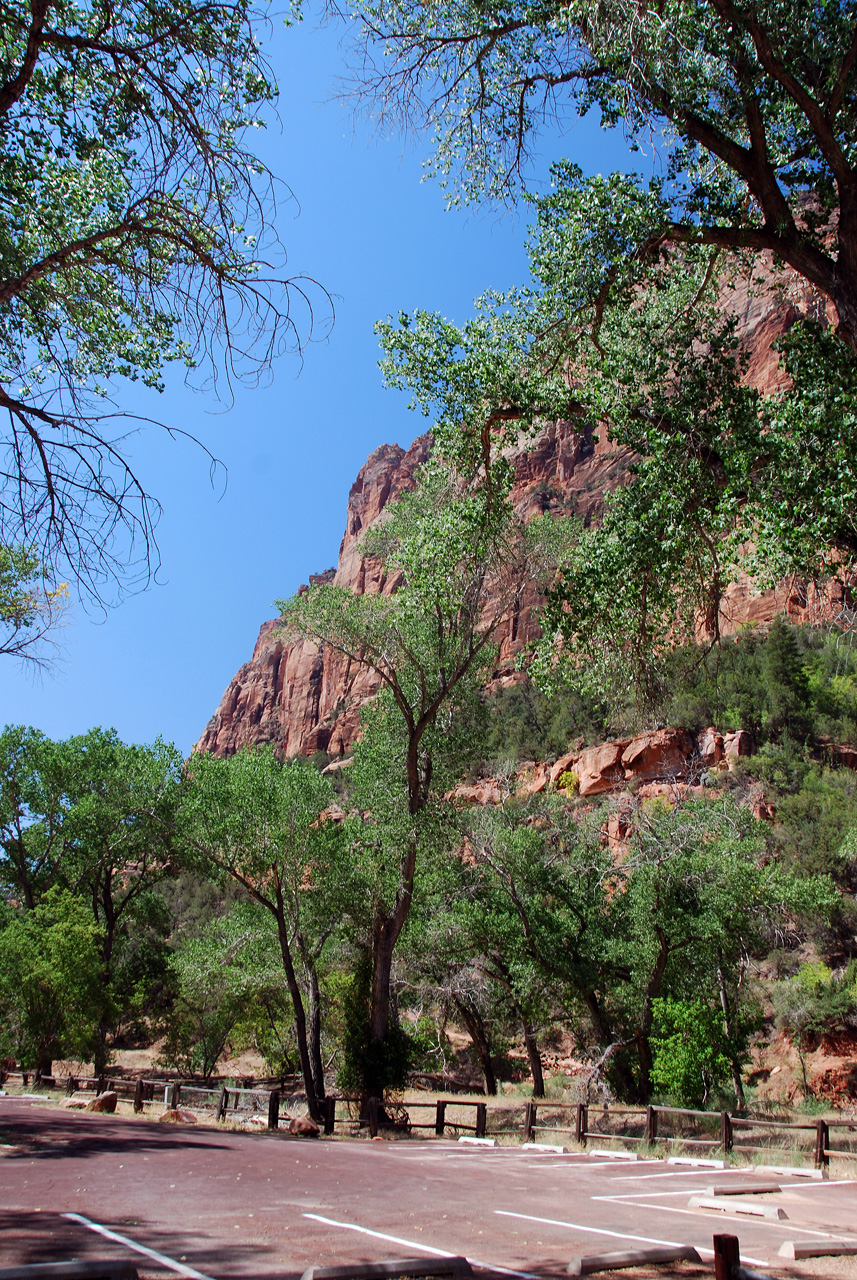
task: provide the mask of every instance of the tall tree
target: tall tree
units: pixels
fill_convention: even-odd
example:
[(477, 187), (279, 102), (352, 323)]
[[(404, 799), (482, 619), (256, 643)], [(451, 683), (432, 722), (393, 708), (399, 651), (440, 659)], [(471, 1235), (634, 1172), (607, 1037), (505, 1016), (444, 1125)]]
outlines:
[(454, 754), (457, 711), (483, 680), (495, 653), (498, 627), (511, 615), (535, 567), (539, 528), (523, 529), (508, 504), (509, 473), (505, 463), (484, 455), (482, 434), (454, 443), (459, 466), (442, 457), (442, 443), (436, 439), (436, 457), (422, 472), (415, 490), (401, 497), (363, 541), (362, 554), (377, 556), (399, 586), (392, 594), (359, 595), (328, 583), (280, 603), (285, 627), (374, 670), (383, 691), (366, 718), (354, 771), (357, 802), (372, 815), (363, 842), (377, 851), (373, 873), (372, 971), (369, 1038), (381, 1060), (390, 1025), (390, 993), (394, 952), (412, 906), (420, 860), (435, 838), (444, 766)]
[(179, 825), (202, 871), (231, 878), (271, 915), (276, 927), (282, 965), (293, 1009), (299, 1058), (310, 1114), (318, 1121), (325, 1088), (321, 1050), (322, 1016), (319, 968), (324, 948), (340, 922), (349, 879), (338, 823), (326, 820), (324, 812), (333, 802), (331, 783), (305, 760), (279, 761), (272, 748), (246, 749), (222, 760), (206, 754), (194, 755), (187, 768)]
[(277, 93), (259, 46), (263, 14), (247, 0), (92, 0), (30, 0), (0, 10), (0, 170), (4, 195), (0, 221), (0, 399), (7, 427), (0, 437), (0, 546), (31, 548), (55, 582), (69, 576), (85, 599), (107, 601), (122, 582), (147, 581), (155, 566), (153, 532), (159, 507), (131, 462), (110, 394), (120, 379), (160, 389), (165, 366), (171, 361), (226, 374), (257, 373), (282, 349), (301, 345), (313, 314), (295, 312), (310, 300), (304, 281), (284, 279), (268, 219), (272, 179), (245, 140)]

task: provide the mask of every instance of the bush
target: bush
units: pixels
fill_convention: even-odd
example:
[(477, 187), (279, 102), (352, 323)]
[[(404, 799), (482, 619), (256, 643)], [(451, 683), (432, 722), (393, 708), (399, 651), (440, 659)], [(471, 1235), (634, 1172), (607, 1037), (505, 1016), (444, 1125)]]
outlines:
[(681, 1001), (669, 998), (660, 998), (653, 1001), (654, 1023), (651, 1039), (654, 1055), (651, 1082), (664, 1093), (675, 1106), (704, 1107), (713, 1095), (727, 1086), (731, 1080), (732, 1066), (721, 1013), (699, 1000)]

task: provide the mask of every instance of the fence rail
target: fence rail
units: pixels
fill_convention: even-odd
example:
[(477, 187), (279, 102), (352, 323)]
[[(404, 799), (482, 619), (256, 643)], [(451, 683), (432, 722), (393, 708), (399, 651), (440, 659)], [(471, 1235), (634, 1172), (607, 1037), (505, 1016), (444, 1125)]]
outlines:
[[(379, 1099), (340, 1095), (320, 1100), (321, 1122), (325, 1135), (366, 1130), (374, 1138), (380, 1129), (431, 1132), (440, 1137), (451, 1134), (473, 1134), (476, 1138), (517, 1134), (529, 1143), (541, 1137), (571, 1135), (581, 1148), (595, 1142), (616, 1141), (655, 1148), (659, 1143), (736, 1153), (799, 1154), (812, 1157), (817, 1168), (825, 1168), (831, 1158), (857, 1160), (857, 1120), (789, 1121), (765, 1117), (650, 1105), (644, 1108), (591, 1105), (538, 1099), (512, 1105), (469, 1100), (454, 1096), (424, 1102), (417, 1100), (389, 1109)], [(279, 1126), (286, 1089), (266, 1080), (267, 1087), (243, 1087), (154, 1078), (68, 1077), (64, 1082), (43, 1076), (41, 1085), (66, 1088), (66, 1092), (115, 1090), (119, 1096), (133, 1102), (135, 1112), (143, 1112), (147, 1103), (163, 1100), (163, 1106), (212, 1113), (217, 1120), (256, 1113), (273, 1130)], [(31, 1072), (0, 1072), (0, 1082), (20, 1080), (27, 1088)], [(850, 1135), (854, 1146), (846, 1147)]]

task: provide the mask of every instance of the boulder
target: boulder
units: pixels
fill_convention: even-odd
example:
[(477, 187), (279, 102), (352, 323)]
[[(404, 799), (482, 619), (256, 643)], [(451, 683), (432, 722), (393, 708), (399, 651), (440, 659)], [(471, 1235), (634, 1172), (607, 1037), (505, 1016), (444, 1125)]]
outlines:
[(112, 1113), (116, 1111), (118, 1096), (115, 1091), (106, 1091), (85, 1104), (85, 1110), (90, 1112), (105, 1113)]
[(457, 803), (479, 805), (488, 804), (497, 805), (502, 803), (503, 798), (499, 781), (492, 778), (487, 778), (473, 784), (459, 784), (445, 797)]
[(718, 764), (724, 757), (724, 737), (715, 727), (708, 727), (698, 735), (697, 744), (700, 757), (703, 764), (708, 767)]
[(73, 1097), (66, 1097), (60, 1101), (59, 1106), (61, 1109), (78, 1110), (86, 1110), (89, 1104), (85, 1098)]
[(519, 772), (517, 781), (518, 795), (532, 795), (540, 793), (546, 789), (549, 778), (549, 770), (547, 765), (539, 763), (532, 764)]
[(734, 768), (735, 761), (740, 757), (746, 757), (753, 754), (754, 744), (752, 734), (745, 730), (739, 730), (724, 735), (724, 755), (730, 770)]
[(288, 1131), (290, 1135), (302, 1138), (318, 1138), (320, 1134), (320, 1127), (307, 1117), (301, 1118), (292, 1118), (289, 1123)]
[(621, 758), (625, 779), (635, 778), (642, 781), (667, 780), (686, 776), (689, 760), (695, 752), (697, 746), (686, 730), (678, 728), (667, 728), (648, 732), (637, 736), (627, 744)]
[(197, 1124), (197, 1117), (191, 1112), (181, 1108), (165, 1110), (158, 1119), (158, 1123), (173, 1124)]
[(579, 754), (574, 765), (574, 770), (577, 774), (579, 783), (579, 795), (584, 796), (598, 794), (612, 789), (623, 784), (625, 779), (625, 772), (622, 765), (623, 752), (628, 745), (628, 740), (624, 740), (605, 744), (585, 750)]
[(857, 750), (844, 744), (832, 744), (829, 749), (832, 760), (834, 764), (854, 770), (857, 770)]

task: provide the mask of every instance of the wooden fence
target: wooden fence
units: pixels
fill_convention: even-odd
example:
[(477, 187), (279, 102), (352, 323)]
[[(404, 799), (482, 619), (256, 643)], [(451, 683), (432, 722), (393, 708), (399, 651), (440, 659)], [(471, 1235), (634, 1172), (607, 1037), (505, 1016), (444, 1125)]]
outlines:
[[(789, 1121), (766, 1117), (658, 1106), (638, 1108), (538, 1100), (508, 1104), (451, 1097), (422, 1102), (418, 1100), (390, 1108), (374, 1097), (364, 1101), (354, 1096), (334, 1096), (321, 1100), (323, 1133), (368, 1131), (373, 1138), (382, 1129), (432, 1133), (438, 1137), (473, 1134), (477, 1138), (518, 1135), (526, 1142), (570, 1137), (580, 1147), (607, 1142), (633, 1143), (654, 1151), (659, 1144), (708, 1153), (811, 1157), (818, 1168), (827, 1167), (831, 1158), (857, 1160), (857, 1119), (826, 1119)], [(271, 1130), (278, 1127), (288, 1089), (281, 1087), (236, 1087), (162, 1079), (129, 1079), (103, 1076), (96, 1078), (69, 1077), (64, 1081), (42, 1078), (41, 1087), (65, 1087), (67, 1092), (115, 1090), (120, 1097), (132, 1102), (135, 1112), (144, 1112), (147, 1103), (211, 1113), (216, 1119), (257, 1115)], [(29, 1073), (7, 1072), (0, 1080), (19, 1081), (27, 1088)]]
[(790, 1122), (762, 1117), (657, 1106), (633, 1108), (566, 1103), (540, 1100), (512, 1106), (452, 1098), (402, 1104), (399, 1117), (389, 1117), (379, 1099), (371, 1099), (361, 1108), (357, 1098), (327, 1098), (324, 1102), (324, 1133), (333, 1134), (337, 1128), (366, 1128), (373, 1137), (383, 1128), (433, 1132), (437, 1136), (471, 1134), (480, 1138), (517, 1134), (526, 1142), (534, 1142), (537, 1135), (548, 1144), (552, 1136), (572, 1139), (580, 1147), (612, 1141), (635, 1144), (654, 1150), (661, 1144), (707, 1153), (811, 1155), (817, 1167), (827, 1167), (831, 1158), (857, 1159), (857, 1149), (832, 1144), (831, 1133), (837, 1130), (857, 1139), (857, 1121), (819, 1119), (815, 1121)]

